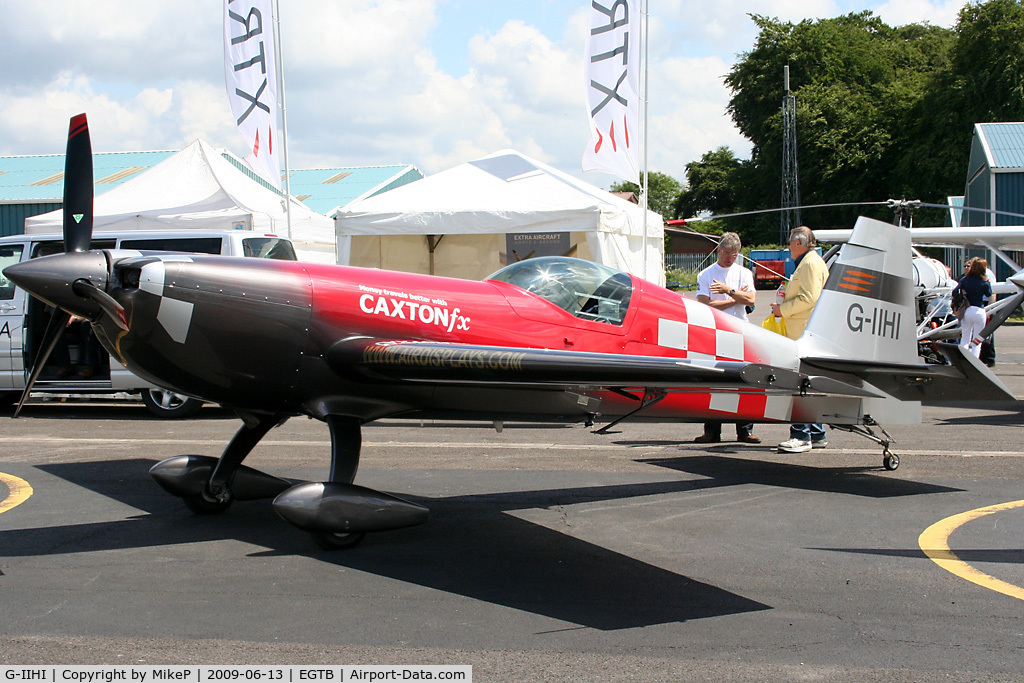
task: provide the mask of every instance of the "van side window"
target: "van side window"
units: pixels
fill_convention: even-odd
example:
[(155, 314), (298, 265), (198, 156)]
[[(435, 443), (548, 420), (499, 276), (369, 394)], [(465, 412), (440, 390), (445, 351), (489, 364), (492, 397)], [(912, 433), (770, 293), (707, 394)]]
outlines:
[[(65, 252), (65, 248), (62, 241), (49, 241), (37, 244), (34, 248), (32, 258), (37, 258)], [(91, 249), (114, 249), (116, 245), (114, 239), (94, 239), (91, 244)]]
[(2, 269), (8, 266), (20, 262), (23, 254), (24, 246), (19, 244), (14, 245), (9, 245), (0, 247), (0, 300), (10, 300), (14, 299), (15, 289), (14, 283), (3, 276)]
[(222, 237), (186, 237), (184, 238), (154, 238), (122, 239), (120, 248), (127, 249), (133, 249), (143, 251), (162, 251), (217, 254), (222, 253)]
[(258, 238), (243, 238), (243, 256), (252, 257), (295, 261), (297, 259), (291, 243), (287, 240), (276, 238), (262, 237)]

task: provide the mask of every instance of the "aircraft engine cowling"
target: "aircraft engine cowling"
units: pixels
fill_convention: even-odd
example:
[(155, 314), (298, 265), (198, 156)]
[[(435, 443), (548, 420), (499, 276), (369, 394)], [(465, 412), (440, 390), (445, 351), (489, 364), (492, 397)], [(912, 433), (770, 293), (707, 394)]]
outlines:
[(191, 255), (176, 257), (148, 257), (119, 260), (114, 267), (115, 284), (110, 293), (125, 309), (130, 328), (125, 331), (104, 324), (101, 339), (110, 352), (140, 377), (185, 394), (232, 407), (242, 399), (247, 410), (294, 411), (293, 395), (299, 363), (307, 343), (311, 312), (309, 279), (300, 263)]

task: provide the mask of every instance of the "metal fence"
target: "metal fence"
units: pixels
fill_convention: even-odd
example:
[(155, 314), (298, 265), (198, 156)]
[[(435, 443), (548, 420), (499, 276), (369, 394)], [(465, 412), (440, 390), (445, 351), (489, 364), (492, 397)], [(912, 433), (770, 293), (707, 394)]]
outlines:
[(710, 264), (717, 258), (716, 251), (706, 255), (702, 254), (682, 253), (665, 253), (665, 260), (666, 269), (679, 269), (689, 271), (698, 272)]

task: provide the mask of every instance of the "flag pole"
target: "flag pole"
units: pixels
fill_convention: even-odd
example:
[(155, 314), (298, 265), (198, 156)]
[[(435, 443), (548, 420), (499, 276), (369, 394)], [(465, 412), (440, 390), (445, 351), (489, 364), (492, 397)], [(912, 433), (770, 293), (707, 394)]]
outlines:
[(287, 225), (287, 239), (292, 240), (292, 225), (290, 181), (290, 171), (288, 155), (286, 107), (285, 103), (285, 90), (283, 60), (283, 48), (281, 40), (281, 28), (279, 0), (274, 0), (274, 11), (276, 39), (275, 43), (277, 74), (279, 86), (279, 95), (281, 114), (282, 136), (282, 145), (285, 179), (285, 202)]
[(647, 171), (648, 161), (648, 108), (649, 38), (649, 0), (645, 2), (642, 1), (642, 12), (644, 20), (642, 33), (644, 48), (643, 64), (644, 72), (643, 94), (641, 101), (643, 105), (644, 117), (642, 143), (643, 151), (642, 174), (643, 185), (642, 189), (643, 231), (643, 264), (644, 279), (649, 279), (647, 271), (648, 255), (648, 237), (647, 232), (649, 176)]

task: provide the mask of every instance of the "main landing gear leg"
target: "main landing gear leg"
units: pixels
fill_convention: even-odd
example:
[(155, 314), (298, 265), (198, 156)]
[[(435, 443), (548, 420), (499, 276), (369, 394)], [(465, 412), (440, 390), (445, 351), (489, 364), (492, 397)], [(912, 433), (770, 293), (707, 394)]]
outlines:
[(329, 481), (335, 483), (353, 483), (358, 468), (361, 448), (361, 423), (357, 418), (330, 415), (326, 420), (330, 431), (331, 445), (331, 461)]
[[(325, 418), (330, 431), (331, 445), (331, 461), (329, 479), (331, 483), (351, 484), (354, 480), (358, 467), (361, 447), (361, 422), (355, 418), (331, 415)], [(311, 535), (318, 546), (326, 550), (342, 549), (354, 547), (364, 540), (366, 533), (341, 533), (322, 531), (311, 531)]]
[(243, 461), (258, 443), (281, 419), (277, 416), (260, 416), (252, 426), (245, 424), (238, 430), (223, 452), (214, 469), (206, 486), (198, 495), (184, 498), (185, 505), (191, 510), (199, 514), (219, 513), (231, 505), (234, 499), (229, 484), (233, 476)]
[[(830, 425), (832, 428), (857, 434), (873, 441), (883, 447), (883, 468), (889, 471), (894, 471), (899, 467), (900, 461), (899, 455), (890, 450), (890, 446), (895, 442), (889, 433), (879, 424), (869, 416), (864, 415), (865, 422), (864, 426), (856, 425)], [(873, 433), (872, 426), (877, 427), (883, 434), (884, 438)]]
[(278, 495), (273, 504), (275, 509), (286, 521), (310, 533), (316, 543), (326, 550), (349, 548), (360, 543), (368, 532), (386, 531), (426, 523), (430, 511), (421, 505), (389, 494), (353, 484), (358, 467), (361, 444), (361, 421), (353, 417), (329, 415), (325, 418), (331, 433), (332, 454), (329, 481), (298, 484)]
[(271, 428), (280, 423), (281, 415), (265, 415), (248, 419), (231, 440), (219, 459), (204, 456), (186, 455), (173, 457), (156, 464), (150, 471), (151, 476), (167, 491), (182, 498), (186, 506), (195, 513), (207, 515), (220, 513), (227, 509), (235, 499), (254, 500), (274, 497), (295, 483), (240, 465), (244, 459)]

